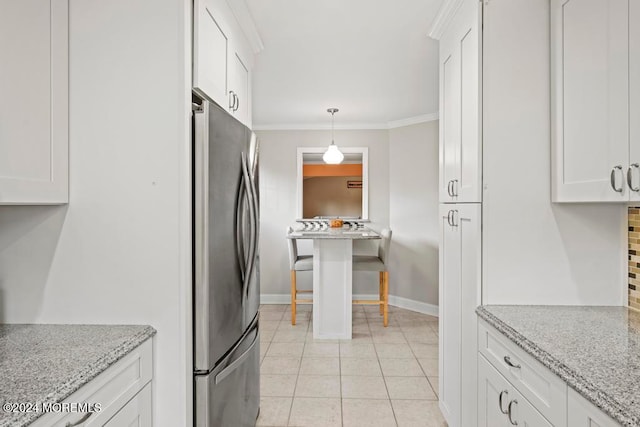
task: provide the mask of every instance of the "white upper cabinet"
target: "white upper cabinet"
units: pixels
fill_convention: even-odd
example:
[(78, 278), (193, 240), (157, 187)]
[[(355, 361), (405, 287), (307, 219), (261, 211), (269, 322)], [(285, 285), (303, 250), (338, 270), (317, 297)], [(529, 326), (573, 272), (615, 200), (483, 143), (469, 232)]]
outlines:
[[(624, 202), (630, 199), (629, 178), (636, 191), (640, 189), (640, 169), (630, 164), (629, 126), (629, 23), (636, 33), (639, 23), (636, 15), (635, 22), (629, 19), (629, 0), (551, 0), (552, 85), (553, 202)], [(632, 86), (637, 85), (640, 74), (631, 75), (633, 81)]]
[(253, 61), (253, 56), (245, 37), (233, 14), (225, 0), (194, 0), (193, 19), (193, 86), (196, 93), (209, 99), (228, 111), (246, 125), (251, 127), (251, 96), (250, 71)]
[(447, 27), (440, 40), (440, 177), (440, 203), (481, 202), (481, 169), (480, 90), (481, 28), (481, 2), (473, 0), (465, 0), (463, 4)]
[(242, 58), (240, 53), (234, 50), (231, 60), (230, 91), (230, 110), (232, 114), (245, 124), (250, 123), (250, 74), (247, 66)]
[(229, 44), (229, 38), (230, 30), (214, 0), (194, 0), (193, 19), (193, 87), (200, 95), (204, 95), (223, 107), (227, 107), (227, 87)]
[(68, 202), (68, 125), (69, 121), (68, 98), (68, 0), (21, 0), (0, 2), (0, 54), (2, 61), (0, 68), (0, 204), (62, 204)]
[(640, 1), (629, 1), (629, 71), (630, 78), (629, 83), (630, 109), (629, 113), (630, 121), (630, 143), (629, 158), (631, 171), (629, 172), (630, 200), (635, 201), (640, 201)]

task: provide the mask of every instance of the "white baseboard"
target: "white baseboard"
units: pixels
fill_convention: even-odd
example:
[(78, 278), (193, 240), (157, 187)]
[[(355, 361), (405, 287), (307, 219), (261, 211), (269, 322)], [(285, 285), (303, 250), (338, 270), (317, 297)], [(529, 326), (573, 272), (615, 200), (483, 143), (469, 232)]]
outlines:
[[(438, 315), (438, 306), (393, 295), (389, 295), (389, 304), (396, 307), (405, 309), (437, 317)], [(262, 294), (260, 300), (260, 304), (290, 304), (291, 298), (289, 294)], [(353, 299), (370, 300), (378, 299), (378, 294), (354, 294)]]
[(438, 318), (439, 312), (439, 306), (431, 304), (413, 300), (393, 295), (389, 295), (389, 304), (397, 307), (421, 313), (430, 315)]

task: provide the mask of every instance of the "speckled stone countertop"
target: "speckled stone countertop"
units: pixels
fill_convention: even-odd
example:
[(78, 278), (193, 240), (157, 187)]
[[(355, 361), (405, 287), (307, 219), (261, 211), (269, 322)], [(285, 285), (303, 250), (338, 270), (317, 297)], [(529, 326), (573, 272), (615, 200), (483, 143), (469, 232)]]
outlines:
[[(63, 400), (155, 334), (156, 330), (149, 326), (91, 325), (8, 324), (0, 324), (0, 404), (9, 403), (57, 403)], [(0, 427), (18, 427), (27, 426), (42, 414), (33, 412), (25, 413), (8, 413), (0, 410)]]
[(292, 239), (343, 239), (362, 240), (381, 239), (380, 235), (374, 231), (369, 229), (354, 230), (347, 228), (337, 228), (333, 229), (329, 228), (328, 230), (316, 231), (295, 231), (287, 235), (287, 238)]
[(542, 306), (482, 306), (477, 309), (478, 315), (564, 380), (568, 385), (624, 426), (640, 427), (640, 314), (624, 307)]

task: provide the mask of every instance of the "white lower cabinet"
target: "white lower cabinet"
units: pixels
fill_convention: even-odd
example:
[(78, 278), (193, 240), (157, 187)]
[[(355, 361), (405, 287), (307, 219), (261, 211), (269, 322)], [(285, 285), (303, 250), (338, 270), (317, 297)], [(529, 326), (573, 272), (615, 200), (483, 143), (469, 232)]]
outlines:
[(568, 427), (616, 427), (620, 425), (572, 389), (569, 389), (568, 394)]
[(476, 411), (476, 363), (477, 341), (475, 308), (480, 304), (481, 234), (481, 204), (442, 204), (440, 208), (440, 240), (439, 335), (440, 339), (439, 352), (439, 398), (440, 408), (450, 427), (470, 427), (475, 425)]
[(556, 375), (483, 320), (478, 320), (478, 353), (477, 357), (478, 371), (478, 427), (495, 427), (515, 425), (537, 427), (616, 427), (620, 425), (570, 387)]
[(112, 427), (129, 426), (152, 427), (151, 385), (152, 375), (152, 340), (149, 339), (68, 397), (62, 403), (80, 404), (84, 403), (93, 404), (100, 404), (100, 410), (93, 412), (49, 412), (34, 421), (30, 427), (66, 427), (71, 426), (94, 427), (108, 426)]
[(108, 427), (119, 427), (123, 426), (132, 427), (152, 427), (152, 410), (151, 412), (152, 403), (151, 384), (149, 383), (133, 398), (112, 418), (103, 426)]
[(553, 427), (553, 425), (540, 414), (529, 401), (520, 394), (515, 387), (500, 374), (483, 356), (479, 354), (478, 359), (478, 427), (495, 427), (515, 425), (526, 427)]

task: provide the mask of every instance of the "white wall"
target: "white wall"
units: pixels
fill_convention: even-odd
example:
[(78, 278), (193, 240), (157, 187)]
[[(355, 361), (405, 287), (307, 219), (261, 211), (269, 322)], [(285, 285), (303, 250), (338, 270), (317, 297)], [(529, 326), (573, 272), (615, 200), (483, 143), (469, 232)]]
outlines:
[(620, 205), (552, 204), (550, 193), (550, 145), (549, 2), (545, 0), (501, 0), (485, 8), (484, 40), (483, 171), (484, 189), (483, 198), (483, 288), (485, 304), (571, 304), (622, 305), (625, 286), (625, 207)]
[(190, 109), (189, 42), (190, 2), (170, 0), (107, 1), (89, 0), (70, 0), (70, 201), (68, 206), (50, 207), (1, 207), (0, 212), (0, 313), (3, 322), (150, 324), (158, 330), (154, 348), (154, 426), (171, 427), (186, 425), (190, 416), (191, 376), (190, 290), (189, 113)]
[[(296, 218), (297, 147), (324, 147), (330, 143), (330, 131), (326, 130), (257, 131), (260, 142), (260, 200), (261, 204), (260, 219), (261, 234), (260, 243), (261, 292), (264, 301), (266, 295), (290, 296), (290, 282), (287, 246), (285, 238), (286, 227), (294, 223)], [(339, 147), (369, 147), (369, 216), (372, 222), (371, 226), (378, 230), (389, 225), (389, 151), (388, 132), (384, 130), (337, 130), (334, 138)], [(376, 294), (378, 290), (378, 279), (376, 273), (359, 273), (354, 275), (354, 293)], [(300, 272), (298, 276), (298, 287), (302, 289), (311, 289), (311, 272)], [(368, 253), (375, 252), (376, 245), (365, 241), (356, 243), (355, 251)], [(298, 241), (301, 253), (311, 253), (311, 241)]]
[(390, 294), (400, 297), (437, 306), (438, 302), (438, 248), (439, 244), (438, 195), (438, 120), (389, 130), (390, 223), (393, 233), (390, 254)]

